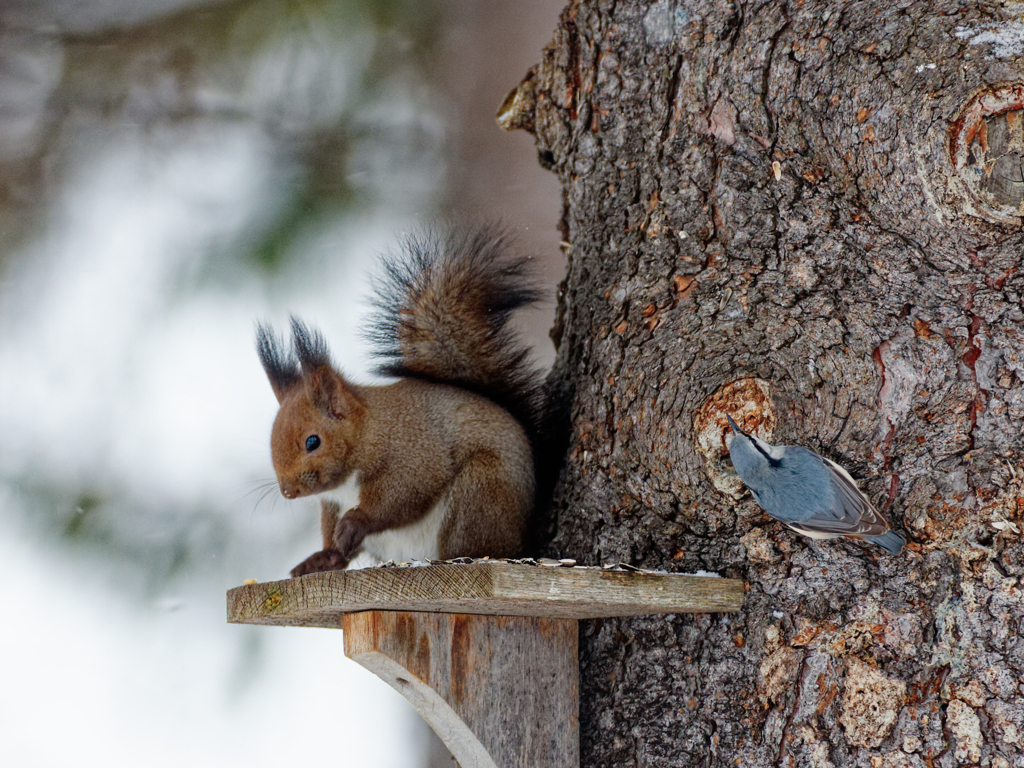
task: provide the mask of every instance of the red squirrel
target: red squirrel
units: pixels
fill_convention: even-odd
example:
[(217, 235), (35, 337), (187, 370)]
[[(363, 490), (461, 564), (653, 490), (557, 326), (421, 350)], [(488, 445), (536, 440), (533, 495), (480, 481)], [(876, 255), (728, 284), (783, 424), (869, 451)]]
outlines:
[[(529, 351), (507, 325), (513, 310), (536, 301), (540, 296), (524, 258), (510, 256), (508, 235), (493, 226), (407, 237), (400, 252), (383, 259), (383, 277), (375, 283), (376, 316), (368, 334), (383, 362), (377, 372), (400, 378), (393, 384), (366, 386), (352, 384), (333, 365), (323, 336), (293, 316), (291, 352), (266, 324), (257, 326), (257, 352), (280, 406), (271, 436), (272, 462), (284, 497), (288, 499), (321, 494), (322, 549), (291, 570), (292, 576), (345, 568), (354, 556), (364, 550), (383, 561), (515, 556), (522, 546), (527, 521), (535, 504), (534, 446), (542, 402), (541, 376), (527, 364)], [(330, 492), (352, 483), (358, 487), (358, 504), (344, 512)]]

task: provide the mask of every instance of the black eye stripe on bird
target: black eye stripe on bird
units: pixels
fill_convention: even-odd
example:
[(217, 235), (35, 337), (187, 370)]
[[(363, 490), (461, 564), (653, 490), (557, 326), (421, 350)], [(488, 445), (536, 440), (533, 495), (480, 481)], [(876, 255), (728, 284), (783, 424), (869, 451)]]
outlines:
[(889, 523), (858, 488), (850, 475), (839, 465), (806, 448), (795, 446), (774, 446), (742, 431), (728, 414), (727, 419), (734, 434), (729, 450), (735, 469), (758, 503), (770, 516), (805, 536), (823, 539), (843, 537), (871, 542), (894, 554), (900, 554), (905, 543), (903, 537), (891, 530)]

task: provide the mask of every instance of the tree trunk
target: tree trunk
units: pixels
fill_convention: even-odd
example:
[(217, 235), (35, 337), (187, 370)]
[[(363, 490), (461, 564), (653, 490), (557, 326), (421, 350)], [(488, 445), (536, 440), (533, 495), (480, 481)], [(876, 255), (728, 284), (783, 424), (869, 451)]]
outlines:
[[(593, 564), (612, 561), (682, 572), (704, 569), (747, 580), (749, 589), (742, 613), (587, 622), (581, 633), (581, 729), (584, 766), (1024, 766), (1024, 603), (1022, 599), (1024, 503), (1024, 359), (1021, 203), (1024, 192), (1022, 27), (1001, 4), (878, 2), (594, 2), (569, 5), (542, 60), (499, 115), (505, 125), (533, 131), (541, 158), (563, 181), (568, 272), (560, 303), (555, 374), (573, 389), (571, 446), (552, 513), (549, 552)], [(900, 557), (850, 542), (806, 540), (767, 517), (736, 481), (722, 444), (727, 411), (774, 443), (806, 445), (846, 466), (910, 544)]]

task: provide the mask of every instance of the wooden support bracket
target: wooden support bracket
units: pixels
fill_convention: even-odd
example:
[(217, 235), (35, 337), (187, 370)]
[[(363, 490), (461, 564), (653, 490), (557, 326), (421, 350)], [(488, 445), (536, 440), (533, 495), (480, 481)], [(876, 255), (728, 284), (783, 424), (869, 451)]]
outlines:
[(326, 572), (284, 581), (243, 586), (228, 591), (228, 622), (343, 628), (345, 654), (379, 676), (408, 699), (451, 751), (462, 768), (565, 768), (579, 765), (578, 619), (690, 612), (729, 612), (741, 609), (744, 587), (740, 580), (587, 568), (553, 568), (492, 562)]
[(577, 620), (567, 619), (371, 611), (346, 615), (343, 620), (345, 654), (379, 676), (405, 697), (447, 745), (461, 768), (512, 768), (518, 766), (579, 766)]

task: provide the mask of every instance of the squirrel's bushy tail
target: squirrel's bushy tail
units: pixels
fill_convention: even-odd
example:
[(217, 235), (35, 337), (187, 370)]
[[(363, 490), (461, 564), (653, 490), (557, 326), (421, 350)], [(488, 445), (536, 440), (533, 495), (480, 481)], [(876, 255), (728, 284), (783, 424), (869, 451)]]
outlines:
[(501, 227), (490, 225), (468, 229), (455, 227), (406, 236), (399, 252), (386, 255), (375, 288), (374, 304), (380, 311), (368, 334), (383, 362), (377, 370), (384, 375), (422, 378), (455, 385), (487, 397), (509, 411), (526, 429), (532, 442), (536, 440), (542, 402), (542, 376), (529, 364), (529, 349), (507, 325), (513, 310), (537, 301), (541, 295), (528, 269), (528, 259), (510, 254), (510, 237)]

